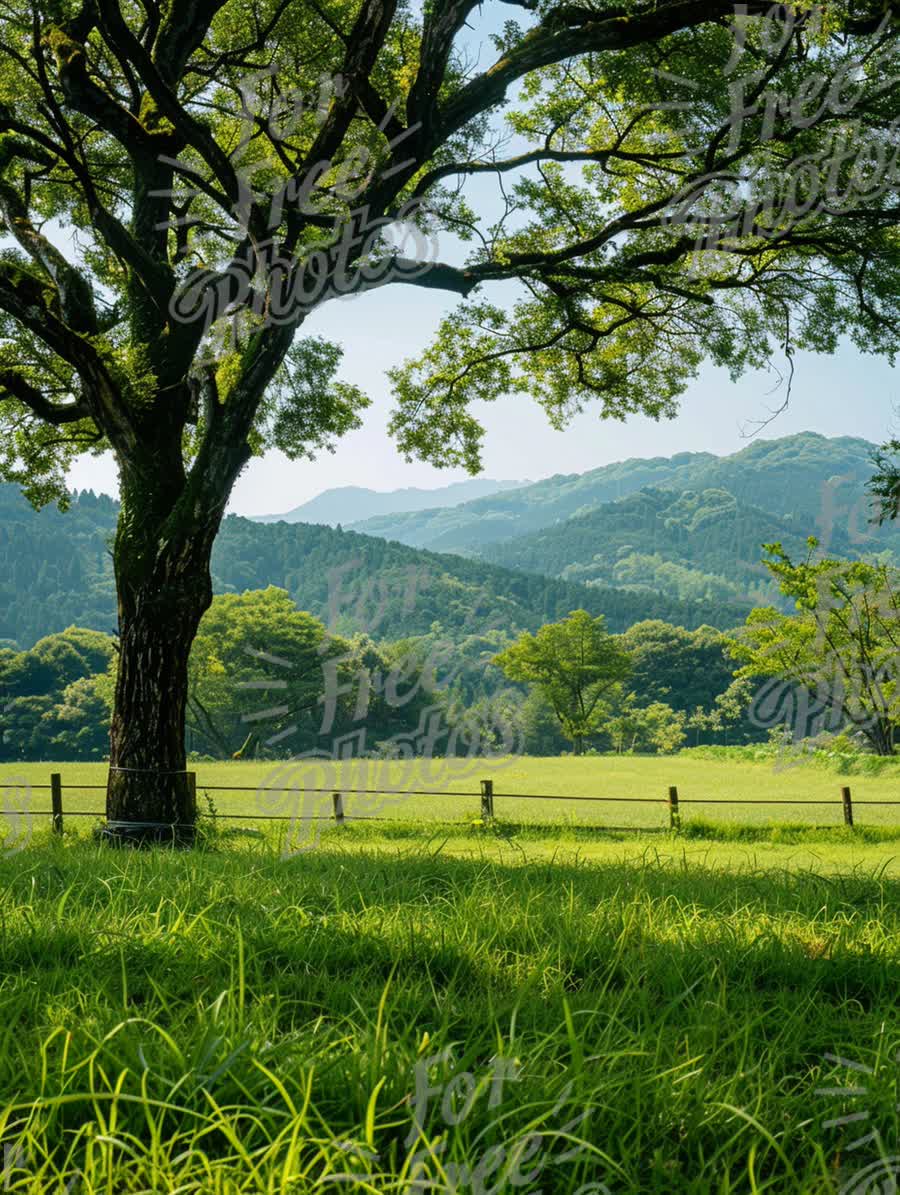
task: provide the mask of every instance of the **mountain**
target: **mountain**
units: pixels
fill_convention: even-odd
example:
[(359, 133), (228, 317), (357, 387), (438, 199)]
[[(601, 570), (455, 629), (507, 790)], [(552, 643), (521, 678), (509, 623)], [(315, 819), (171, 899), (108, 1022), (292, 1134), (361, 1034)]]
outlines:
[[(454, 642), (497, 629), (510, 635), (558, 618), (578, 607), (606, 615), (611, 630), (620, 631), (643, 619), (660, 619), (692, 629), (705, 623), (725, 629), (743, 622), (749, 605), (726, 598), (700, 604), (653, 593), (643, 594), (518, 572), (482, 561), (422, 551), (378, 538), (318, 525), (280, 523), (266, 526), (234, 515), (225, 519), (213, 551), (212, 567), (215, 592), (240, 592), (275, 585), (286, 589), (300, 607), (318, 615), (336, 632), (368, 631), (376, 639), (393, 639), (430, 632), (436, 622)], [(24, 649), (43, 636), (75, 624), (112, 633), (117, 620), (109, 544), (117, 518), (117, 503), (89, 492), (75, 495), (67, 513), (49, 507), (37, 514), (13, 485), (0, 485), (0, 640), (12, 640)]]
[(333, 526), (358, 522), (376, 516), (388, 516), (401, 512), (415, 512), (439, 508), (451, 508), (459, 504), (530, 484), (529, 482), (503, 481), (475, 478), (434, 489), (407, 488), (384, 492), (351, 486), (329, 489), (308, 502), (282, 514), (255, 516), (252, 521), (263, 523), (283, 522), (292, 523), (313, 523)]
[(669, 458), (631, 459), (577, 475), (559, 475), (511, 491), (474, 500), (452, 508), (371, 518), (352, 525), (354, 530), (437, 551), (476, 555), (486, 552), (493, 545), (555, 525), (648, 487), (679, 491), (725, 490), (739, 501), (780, 517), (791, 516), (804, 535), (816, 533), (827, 549), (830, 536), (840, 529), (859, 551), (873, 551), (897, 538), (892, 528), (876, 532), (866, 526), (867, 508), (864, 485), (874, 471), (871, 459), (875, 446), (867, 441), (850, 437), (829, 438), (809, 432), (773, 440), (755, 440), (737, 453), (721, 458), (709, 453), (683, 453)]
[[(894, 523), (878, 529), (868, 525), (865, 483), (872, 471), (872, 445), (863, 440), (806, 434), (757, 442), (726, 458), (703, 453), (621, 462), (582, 475), (562, 476), (492, 494), (454, 507), (392, 515), (360, 524), (373, 535), (303, 523), (264, 524), (232, 516), (225, 520), (214, 549), (213, 574), (217, 593), (278, 585), (340, 632), (369, 629), (379, 639), (424, 633), (437, 621), (456, 639), (491, 629), (509, 632), (533, 627), (578, 606), (607, 615), (613, 631), (645, 618), (659, 618), (691, 628), (703, 623), (726, 628), (740, 623), (749, 604), (780, 599), (760, 561), (762, 543), (780, 539), (792, 554), (803, 554), (807, 535), (816, 533), (829, 553), (850, 558), (884, 551), (900, 561), (900, 530)], [(115, 501), (89, 492), (76, 495), (67, 514), (50, 508), (35, 514), (14, 486), (0, 486), (0, 637), (27, 647), (43, 635), (74, 624), (110, 632), (115, 626), (115, 599), (108, 543), (118, 514)], [(386, 538), (402, 530), (409, 544)]]
[[(728, 600), (781, 605), (786, 601), (762, 561), (761, 544), (779, 541), (794, 558), (807, 555), (808, 520), (791, 515), (779, 516), (737, 499), (731, 492), (720, 488), (678, 491), (648, 487), (616, 502), (607, 503), (547, 528), (491, 546), (493, 563), (581, 583), (662, 592), (682, 600), (716, 602)], [(829, 554), (850, 558), (860, 553), (843, 528), (835, 527), (830, 536)]]
[(88, 491), (74, 496), (70, 509), (64, 513), (50, 505), (37, 514), (22, 496), (17, 485), (0, 484), (0, 641), (9, 640), (26, 649), (43, 636), (73, 625), (113, 633), (116, 626), (116, 602), (109, 542), (114, 529), (119, 506), (111, 498)]

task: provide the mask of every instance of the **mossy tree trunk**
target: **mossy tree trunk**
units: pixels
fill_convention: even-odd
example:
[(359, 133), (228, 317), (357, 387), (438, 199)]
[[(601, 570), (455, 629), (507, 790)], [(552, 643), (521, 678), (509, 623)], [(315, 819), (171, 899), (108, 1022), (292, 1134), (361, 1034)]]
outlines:
[(188, 692), (188, 660), (199, 624), (213, 597), (209, 558), (231, 484), (224, 475), (203, 493), (186, 478), (181, 460), (180, 436), (169, 435), (121, 470), (122, 504), (113, 552), (118, 604), (119, 660), (110, 738), (106, 839), (121, 842), (173, 841), (192, 842), (197, 810), (186, 772), (185, 721)]

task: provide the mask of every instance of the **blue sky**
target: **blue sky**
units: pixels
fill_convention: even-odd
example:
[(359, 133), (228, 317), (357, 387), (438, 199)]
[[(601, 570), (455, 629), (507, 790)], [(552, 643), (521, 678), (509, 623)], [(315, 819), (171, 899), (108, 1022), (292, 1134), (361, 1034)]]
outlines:
[[(462, 470), (438, 470), (421, 462), (405, 463), (385, 431), (392, 403), (384, 370), (425, 347), (443, 314), (453, 310), (457, 299), (437, 293), (399, 286), (333, 303), (321, 310), (305, 329), (339, 340), (345, 347), (344, 377), (364, 387), (373, 399), (363, 428), (341, 440), (334, 455), (325, 453), (316, 461), (291, 463), (275, 451), (249, 465), (237, 484), (230, 509), (243, 515), (286, 511), (328, 488), (358, 484), (382, 491), (406, 486), (437, 487), (466, 476)], [(763, 372), (747, 375), (734, 385), (724, 371), (706, 367), (685, 395), (679, 415), (669, 422), (631, 416), (626, 422), (602, 421), (589, 408), (562, 432), (553, 431), (541, 409), (519, 396), (481, 407), (485, 426), (484, 475), (502, 479), (537, 479), (559, 473), (580, 472), (627, 457), (666, 456), (683, 451), (735, 452), (746, 445), (754, 424), (782, 401), (784, 389), (772, 391), (778, 378)], [(759, 434), (768, 439), (810, 429), (828, 436), (853, 435), (879, 442), (900, 429), (900, 384), (895, 371), (884, 360), (863, 355), (847, 344), (833, 358), (798, 353), (790, 406)], [(110, 459), (85, 458), (69, 474), (72, 486), (115, 493), (115, 469)]]

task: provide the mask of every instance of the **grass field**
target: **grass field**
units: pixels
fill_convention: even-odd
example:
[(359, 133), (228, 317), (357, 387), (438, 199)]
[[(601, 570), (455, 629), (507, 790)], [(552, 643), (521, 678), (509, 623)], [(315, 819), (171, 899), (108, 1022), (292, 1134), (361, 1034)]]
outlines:
[[(888, 1161), (900, 1153), (900, 836), (884, 822), (867, 830), (802, 830), (746, 820), (687, 824), (679, 836), (508, 820), (498, 800), (498, 826), (477, 826), (478, 798), (435, 809), (424, 822), (410, 799), (385, 822), (324, 829), (316, 850), (284, 855), (286, 827), (215, 829), (195, 851), (114, 851), (92, 843), (86, 818), (58, 839), (40, 824), (25, 848), (0, 857), (0, 1120), (4, 1189), (21, 1192), (418, 1192), (742, 1195), (894, 1191)], [(542, 773), (514, 764), (498, 791), (533, 780), (549, 791), (584, 790), (599, 770), (627, 796), (643, 781), (752, 797), (770, 769), (678, 759), (543, 761)], [(257, 784), (265, 768), (238, 764), (198, 766), (201, 778)], [(774, 780), (793, 791), (841, 779), (797, 768)], [(96, 774), (66, 763), (57, 769), (87, 784)], [(885, 779), (864, 778), (853, 787), (884, 793)], [(51, 766), (29, 765), (32, 780)]]
[[(469, 855), (444, 856), (439, 844), (375, 842), (346, 839), (285, 861), (265, 840), (195, 852), (113, 852), (81, 842), (49, 842), (49, 835), (0, 861), (3, 902), (0, 1079), (7, 1190), (59, 1191), (81, 1171), (80, 1191), (400, 1191), (834, 1192), (896, 1143), (900, 883), (871, 868), (836, 878), (741, 860), (734, 845), (715, 844), (700, 858), (655, 850), (590, 862), (523, 851), (502, 859), (491, 839), (471, 844)], [(860, 1111), (870, 1119), (828, 1129), (826, 1122)], [(860, 1073), (828, 1054), (871, 1069), (860, 1098)], [(852, 1150), (848, 1146), (875, 1129), (880, 1136)]]

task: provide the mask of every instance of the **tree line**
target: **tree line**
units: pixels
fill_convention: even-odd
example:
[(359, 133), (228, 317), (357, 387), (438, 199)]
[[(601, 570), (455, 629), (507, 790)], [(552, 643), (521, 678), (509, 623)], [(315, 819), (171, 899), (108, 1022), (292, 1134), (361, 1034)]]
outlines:
[[(742, 627), (726, 633), (704, 625), (692, 631), (660, 620), (643, 620), (616, 634), (609, 631), (605, 617), (580, 609), (521, 634), (495, 628), (461, 636), (434, 620), (426, 634), (379, 640), (364, 632), (337, 633), (277, 587), (216, 596), (200, 625), (188, 664), (186, 750), (213, 758), (276, 757), (322, 749), (326, 743), (344, 742), (356, 753), (386, 750), (399, 736), (414, 736), (429, 716), (476, 735), (483, 749), (500, 747), (506, 738), (531, 755), (553, 755), (565, 750), (674, 751), (687, 743), (751, 742), (780, 726), (796, 739), (849, 732), (880, 756), (893, 754), (900, 709), (900, 572), (884, 562), (843, 561), (822, 555), (816, 537), (808, 538), (806, 558), (794, 562), (780, 543), (767, 544), (764, 564), (795, 612), (765, 606), (752, 610)], [(72, 626), (22, 651), (0, 646), (0, 759), (105, 759), (120, 647), (113, 636)]]
[[(436, 620), (425, 635), (380, 640), (361, 632), (341, 634), (328, 630), (320, 618), (299, 609), (285, 590), (272, 588), (216, 596), (199, 629), (189, 665), (186, 748), (195, 758), (276, 757), (315, 750), (366, 731), (356, 748), (376, 752), (401, 734), (413, 734), (428, 713), (437, 711), (446, 725), (478, 727), (485, 747), (497, 746), (511, 727), (517, 746), (530, 754), (553, 755), (573, 748), (568, 736), (573, 724), (559, 719), (552, 694), (533, 687), (506, 662), (518, 651), (513, 634), (495, 628), (455, 638)], [(705, 625), (693, 631), (658, 620), (646, 620), (617, 635), (606, 632), (604, 618), (580, 611), (538, 629), (538, 641), (554, 637), (561, 650), (573, 627), (586, 627), (628, 666), (580, 729), (581, 744), (608, 750), (674, 750), (684, 742), (745, 742), (754, 738), (754, 726), (739, 718), (723, 721), (716, 705), (733, 681), (728, 635)], [(73, 627), (43, 638), (26, 652), (0, 647), (0, 759), (105, 759), (108, 753), (108, 734), (118, 661), (118, 642), (102, 632)], [(281, 712), (258, 719), (259, 712), (272, 708)]]

